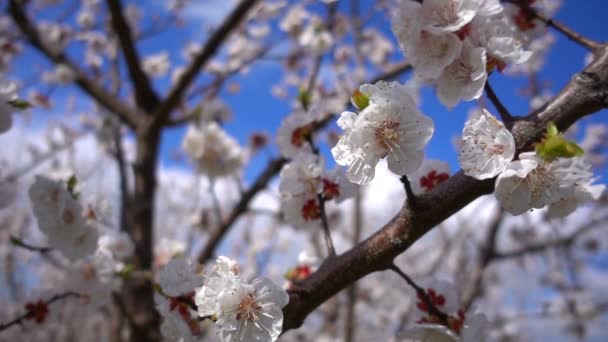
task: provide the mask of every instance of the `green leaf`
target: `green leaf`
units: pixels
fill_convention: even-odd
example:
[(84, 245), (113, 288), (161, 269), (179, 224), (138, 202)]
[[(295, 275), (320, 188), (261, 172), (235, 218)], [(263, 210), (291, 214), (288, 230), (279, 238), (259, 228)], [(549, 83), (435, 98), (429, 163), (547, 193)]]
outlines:
[(32, 105), (28, 102), (24, 100), (18, 99), (16, 100), (14, 100), (8, 101), (8, 104), (15, 108), (23, 110), (23, 109), (27, 109), (32, 107)]
[(76, 192), (77, 180), (76, 176), (75, 175), (71, 175), (67, 182), (67, 189), (70, 193), (75, 199), (78, 198), (79, 194), (79, 193)]
[(126, 264), (120, 271), (116, 272), (116, 274), (118, 277), (125, 278), (129, 277), (130, 274), (135, 270), (135, 266), (132, 264)]
[(558, 129), (554, 122), (550, 121), (547, 126), (547, 137), (552, 137), (558, 135), (559, 133)]
[(304, 88), (300, 88), (298, 96), (298, 99), (303, 108), (307, 111), (309, 107), (310, 103), (310, 96), (309, 92), (305, 89)]
[(581, 148), (574, 142), (567, 140), (562, 134), (557, 131), (557, 128), (554, 123), (550, 122), (548, 123), (546, 136), (541, 143), (537, 144), (535, 148), (537, 154), (544, 160), (550, 162), (560, 158), (571, 158), (581, 156), (584, 154), (584, 150)]

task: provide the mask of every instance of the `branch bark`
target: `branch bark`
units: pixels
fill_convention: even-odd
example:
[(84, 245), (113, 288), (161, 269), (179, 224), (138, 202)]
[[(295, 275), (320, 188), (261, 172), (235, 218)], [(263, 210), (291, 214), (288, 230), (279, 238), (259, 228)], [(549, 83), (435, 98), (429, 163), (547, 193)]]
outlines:
[(40, 52), (48, 59), (57, 64), (64, 64), (68, 66), (75, 72), (76, 78), (75, 83), (85, 92), (93, 98), (110, 112), (117, 116), (127, 125), (132, 128), (136, 126), (140, 120), (139, 113), (113, 95), (92, 79), (72, 61), (68, 57), (63, 51), (59, 51), (55, 48), (51, 47), (42, 39), (33, 23), (30, 19), (22, 6), (17, 0), (10, 0), (8, 10), (13, 20), (19, 28), (31, 46)]
[(131, 30), (123, 14), (123, 5), (121, 0), (107, 0), (108, 7), (110, 11), (112, 27), (121, 45), (123, 54), (125, 58), (130, 78), (132, 82), (135, 95), (135, 100), (138, 106), (147, 112), (152, 113), (160, 101), (159, 97), (154, 90), (148, 77), (142, 69), (141, 62), (133, 38)]
[[(416, 209), (410, 209), (404, 204), (401, 210), (392, 220), (373, 235), (342, 255), (326, 260), (319, 269), (303, 282), (298, 290), (291, 293), (289, 304), (283, 309), (284, 315), (283, 331), (299, 327), (310, 312), (340, 291), (368, 274), (390, 268), (394, 258), (406, 250), (421, 237), (437, 225), (480, 196), (491, 193), (494, 188), (494, 179), (479, 181), (465, 175), (461, 170), (430, 193), (418, 197)], [(517, 119), (512, 130), (519, 152), (530, 150), (535, 142), (539, 141), (549, 120), (555, 122), (560, 130), (564, 130), (578, 120), (608, 106), (608, 48), (604, 46), (593, 63), (572, 78), (563, 90), (549, 103), (526, 117)]]
[(239, 24), (249, 11), (259, 0), (242, 0), (218, 28), (209, 39), (200, 53), (194, 59), (192, 63), (184, 72), (166, 98), (161, 104), (155, 115), (154, 126), (160, 126), (164, 125), (169, 117), (171, 112), (179, 103), (183, 97), (187, 89), (209, 60), (219, 49), (224, 41)]

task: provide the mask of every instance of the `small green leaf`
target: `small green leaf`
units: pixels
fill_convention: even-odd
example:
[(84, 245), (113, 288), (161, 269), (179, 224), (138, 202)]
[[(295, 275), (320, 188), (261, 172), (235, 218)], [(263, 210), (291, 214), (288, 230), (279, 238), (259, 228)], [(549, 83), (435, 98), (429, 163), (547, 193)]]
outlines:
[(537, 154), (544, 160), (550, 162), (559, 158), (571, 158), (584, 155), (584, 150), (575, 143), (564, 138), (564, 136), (557, 131), (557, 128), (554, 123), (550, 122), (547, 127), (547, 132), (546, 136), (541, 143), (537, 144), (535, 148)]
[(203, 112), (203, 108), (202, 105), (197, 105), (193, 110), (191, 114), (191, 115), (196, 121), (200, 120), (200, 118)]
[(559, 134), (557, 127), (554, 122), (550, 121), (547, 126), (547, 137), (551, 137), (555, 136)]
[(305, 89), (304, 88), (300, 88), (298, 96), (298, 99), (304, 110), (308, 110), (310, 103), (310, 96), (309, 92)]
[(75, 199), (78, 198), (79, 194), (79, 193), (76, 192), (77, 180), (76, 176), (75, 175), (71, 175), (67, 182), (67, 189), (70, 193)]
[(130, 276), (131, 273), (135, 270), (135, 266), (132, 264), (126, 264), (122, 269), (117, 272), (116, 273), (117, 276), (122, 278), (126, 278)]
[(356, 90), (351, 98), (351, 103), (360, 111), (366, 108), (369, 104), (369, 95), (365, 94), (358, 90)]
[(23, 109), (27, 109), (32, 107), (32, 105), (28, 102), (24, 100), (18, 99), (14, 100), (8, 101), (8, 104), (15, 108), (23, 110)]

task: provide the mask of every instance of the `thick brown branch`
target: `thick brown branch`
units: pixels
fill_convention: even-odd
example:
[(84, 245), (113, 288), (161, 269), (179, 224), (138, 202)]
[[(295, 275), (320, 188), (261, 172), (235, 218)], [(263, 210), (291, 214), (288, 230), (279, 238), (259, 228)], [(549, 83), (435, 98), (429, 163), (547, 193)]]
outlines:
[(69, 66), (75, 73), (76, 77), (75, 82), (79, 87), (93, 98), (110, 112), (119, 117), (124, 123), (132, 128), (137, 125), (139, 118), (139, 114), (110, 93), (95, 81), (87, 76), (75, 63), (71, 61), (63, 51), (57, 51), (56, 47), (51, 47), (42, 39), (33, 23), (28, 17), (24, 9), (17, 0), (10, 0), (9, 7), (9, 12), (13, 20), (17, 25), (29, 43), (51, 61), (57, 64), (63, 64)]
[[(363, 277), (371, 273), (390, 268), (394, 258), (406, 250), (415, 242), (434, 227), (480, 196), (491, 193), (494, 187), (494, 179), (480, 181), (464, 175), (461, 171), (429, 193), (418, 197), (416, 210), (410, 210), (406, 206), (387, 224), (373, 235), (342, 255), (329, 259), (314, 273), (300, 285), (299, 291), (292, 293), (289, 304), (284, 308), (284, 331), (299, 327), (308, 314), (325, 301)], [(514, 124), (513, 132), (519, 151), (527, 150), (542, 137), (548, 120), (554, 121), (560, 130), (564, 130), (581, 118), (605, 108), (608, 103), (608, 50), (605, 46), (595, 61), (582, 72), (574, 76), (565, 88), (547, 105), (526, 117), (518, 119)]]
[(164, 125), (169, 117), (172, 110), (178, 106), (187, 89), (207, 63), (215, 54), (232, 31), (237, 28), (239, 24), (249, 11), (259, 0), (242, 0), (218, 28), (209, 39), (200, 53), (194, 59), (189, 67), (184, 72), (178, 80), (175, 86), (172, 88), (167, 97), (161, 104), (155, 115), (155, 125), (160, 126)]
[(107, 0), (108, 7), (110, 11), (112, 27), (121, 45), (125, 59), (130, 78), (132, 82), (135, 95), (135, 101), (139, 107), (149, 113), (153, 112), (160, 101), (158, 95), (154, 90), (148, 77), (142, 69), (141, 62), (133, 38), (131, 30), (123, 14), (123, 5), (121, 0)]

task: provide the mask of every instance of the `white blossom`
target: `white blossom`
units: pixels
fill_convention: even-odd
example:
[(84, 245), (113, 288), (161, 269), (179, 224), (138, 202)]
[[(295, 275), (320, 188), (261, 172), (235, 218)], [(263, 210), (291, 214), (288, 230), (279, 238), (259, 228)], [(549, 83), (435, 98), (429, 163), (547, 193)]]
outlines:
[(69, 274), (69, 289), (75, 292), (86, 296), (88, 302), (92, 309), (99, 308), (108, 303), (112, 300), (111, 293), (119, 289), (121, 284), (120, 278), (115, 275), (123, 267), (122, 263), (116, 261), (109, 251), (102, 249), (97, 249), (95, 253), (83, 259), (72, 265)]
[(300, 35), (298, 41), (301, 46), (311, 53), (315, 55), (320, 55), (327, 51), (331, 47), (333, 43), (333, 36), (328, 30), (324, 28), (323, 24), (318, 20), (312, 20), (309, 24), (303, 31)]
[(281, 154), (286, 157), (291, 157), (301, 152), (311, 152), (311, 148), (307, 140), (307, 136), (312, 133), (314, 122), (318, 117), (314, 111), (307, 112), (297, 111), (296, 112), (284, 118), (277, 132), (277, 141)]
[(487, 17), (478, 17), (471, 23), (470, 36), (471, 42), (476, 46), (480, 46), (486, 49), (489, 56), (496, 58), (505, 63), (519, 64), (524, 63), (531, 57), (532, 52), (524, 48), (524, 43), (520, 33), (509, 20), (506, 16), (502, 15)]
[(451, 32), (455, 32), (459, 30), (465, 25), (471, 21), (475, 16), (479, 6), (479, 0), (424, 0), (421, 7), (422, 26), (425, 30), (436, 33)]
[(290, 301), (286, 291), (266, 278), (258, 278), (250, 284), (239, 281), (235, 282), (218, 296), (218, 306), (219, 310), (216, 323), (220, 328), (220, 336), (224, 342), (233, 341), (237, 342), (256, 341), (276, 341), (282, 331), (283, 317), (282, 308)]
[(318, 195), (322, 195), (325, 200), (334, 200), (338, 203), (345, 199), (353, 196), (355, 191), (354, 185), (347, 180), (338, 169), (328, 173), (324, 169), (324, 161), (318, 156), (308, 153), (300, 153), (294, 157), (292, 161), (284, 166), (281, 172), (279, 188), (282, 197), (283, 209), (286, 221), (298, 228), (319, 224), (321, 217), (321, 205)]
[(310, 17), (310, 13), (306, 11), (302, 5), (298, 4), (291, 7), (283, 19), (279, 24), (279, 28), (285, 32), (294, 35), (301, 31), (305, 21)]
[(604, 184), (594, 184), (597, 178), (590, 178), (593, 176), (592, 169), (592, 164), (588, 161), (586, 157), (575, 157), (571, 162), (578, 164), (581, 169), (586, 171), (574, 187), (574, 191), (571, 196), (551, 204), (548, 206), (547, 215), (551, 218), (558, 218), (567, 216), (574, 212), (579, 206), (591, 201), (598, 200), (603, 193), (606, 187)]
[(67, 189), (67, 185), (62, 182), (57, 182), (43, 176), (38, 175), (30, 188), (29, 193), (34, 213), (41, 231), (47, 236), (50, 247), (57, 249), (70, 260), (74, 261), (92, 253), (96, 250), (98, 242), (98, 231), (91, 227), (84, 216), (83, 208), (80, 204)]
[(454, 59), (459, 56), (462, 47), (462, 43), (457, 36), (451, 33), (447, 33), (433, 32), (423, 29), (423, 24), (421, 10), (421, 5), (415, 2), (407, 0), (403, 0), (398, 3), (398, 5), (391, 15), (392, 29), (398, 41), (408, 60), (414, 67), (417, 76), (423, 79), (435, 79), (440, 75), (444, 68), (451, 64)]
[(216, 264), (212, 272), (207, 278), (205, 284), (195, 293), (195, 302), (197, 306), (199, 316), (203, 317), (214, 316), (222, 341), (228, 342), (239, 341), (275, 341), (281, 332), (283, 319), (282, 308), (290, 301), (286, 291), (266, 278), (257, 278), (250, 284), (240, 278), (236, 262), (224, 256), (217, 258)]
[(107, 251), (114, 255), (115, 258), (119, 260), (125, 260), (133, 255), (134, 249), (134, 245), (129, 235), (125, 232), (112, 231), (102, 235), (99, 239), (99, 243), (98, 249), (102, 249)]
[(504, 8), (503, 7), (500, 2), (500, 0), (479, 0), (479, 6), (477, 10), (477, 16), (491, 16), (496, 15), (502, 12)]
[(214, 267), (210, 274), (206, 277), (204, 285), (198, 289), (196, 291), (194, 299), (197, 306), (199, 316), (204, 317), (210, 316), (218, 314), (217, 302), (219, 295), (229, 287), (232, 282), (236, 281), (239, 275), (239, 271), (237, 263), (233, 260), (224, 256), (219, 256)]
[(479, 179), (493, 178), (502, 172), (506, 170), (509, 164), (513, 160), (515, 153), (515, 142), (511, 133), (490, 113), (484, 109), (483, 114), (478, 117), (469, 119), (465, 124), (462, 134), (462, 142), (459, 155), (459, 159), (460, 165), (466, 175)]
[(178, 257), (169, 261), (166, 265), (162, 267), (158, 273), (158, 281), (164, 293), (172, 297), (176, 297), (187, 294), (192, 292), (203, 283), (202, 275), (198, 274), (197, 266), (185, 257)]
[(170, 62), (168, 53), (165, 51), (161, 51), (161, 52), (154, 54), (146, 56), (143, 60), (142, 65), (143, 70), (151, 77), (161, 77), (167, 74), (170, 67)]
[(534, 152), (526, 152), (519, 155), (519, 159), (509, 164), (506, 170), (497, 177), (495, 189), (495, 196), (506, 211), (514, 215), (520, 215), (531, 209), (537, 209), (570, 197), (574, 192), (575, 186), (585, 179), (589, 179), (589, 171), (583, 168), (581, 164), (569, 159), (561, 158), (551, 162), (544, 161)]
[(343, 113), (338, 123), (345, 133), (331, 151), (338, 165), (347, 166), (347, 176), (350, 181), (361, 184), (365, 183), (373, 178), (375, 165), (382, 158), (387, 157), (388, 166), (391, 171), (399, 175), (404, 175), (416, 171), (422, 163), (424, 154), (423, 149), (431, 137), (434, 131), (434, 125), (432, 120), (420, 113), (408, 88), (396, 82), (389, 83), (381, 81), (374, 85), (366, 84), (360, 87), (361, 92), (369, 96), (369, 105), (358, 114), (347, 112)]
[(230, 108), (225, 102), (220, 99), (216, 97), (210, 100), (205, 100), (200, 104), (201, 108), (200, 114), (197, 116), (198, 121), (201, 125), (212, 121), (221, 122), (225, 122), (231, 119), (232, 115), (232, 112)]
[(443, 72), (437, 81), (437, 94), (441, 102), (450, 109), (461, 100), (470, 101), (479, 98), (483, 92), (487, 77), (486, 68), (486, 51), (482, 48), (475, 48), (465, 43), (462, 48), (460, 56), (444, 69)]
[(51, 84), (65, 85), (70, 83), (75, 80), (76, 76), (75, 72), (69, 65), (63, 64), (57, 64), (54, 69), (54, 70), (49, 72), (45, 72), (42, 77), (44, 82)]
[(216, 122), (211, 122), (199, 128), (195, 125), (190, 125), (182, 141), (182, 148), (193, 162), (196, 166), (198, 172), (212, 177), (216, 177), (234, 174), (238, 172), (242, 166), (244, 161), (244, 155), (237, 141), (226, 133)]

